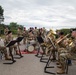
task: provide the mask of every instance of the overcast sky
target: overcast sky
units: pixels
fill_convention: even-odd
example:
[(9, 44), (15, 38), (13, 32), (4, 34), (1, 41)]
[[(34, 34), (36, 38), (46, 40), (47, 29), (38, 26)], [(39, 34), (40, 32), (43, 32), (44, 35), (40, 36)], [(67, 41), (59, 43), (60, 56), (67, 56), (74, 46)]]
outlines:
[(26, 27), (36, 27), (34, 26), (40, 27), (44, 27), (48, 29), (54, 28), (53, 29), (63, 28), (67, 28), (76, 27), (76, 0), (0, 0), (0, 5), (3, 7), (4, 11), (4, 15), (5, 19), (4, 22), (5, 24), (9, 24), (11, 22), (17, 22), (17, 23), (25, 26)]

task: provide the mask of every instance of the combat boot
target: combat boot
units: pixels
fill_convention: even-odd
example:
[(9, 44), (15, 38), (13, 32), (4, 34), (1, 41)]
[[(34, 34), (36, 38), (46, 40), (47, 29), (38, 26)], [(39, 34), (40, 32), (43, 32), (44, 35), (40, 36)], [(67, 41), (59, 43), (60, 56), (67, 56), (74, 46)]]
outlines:
[(5, 55), (5, 60), (11, 60), (11, 57), (7, 57), (9, 56), (6, 54)]
[(62, 68), (62, 66), (61, 65), (57, 65), (57, 68)]
[(60, 68), (57, 72), (57, 74), (64, 74), (65, 72), (65, 70), (61, 69)]

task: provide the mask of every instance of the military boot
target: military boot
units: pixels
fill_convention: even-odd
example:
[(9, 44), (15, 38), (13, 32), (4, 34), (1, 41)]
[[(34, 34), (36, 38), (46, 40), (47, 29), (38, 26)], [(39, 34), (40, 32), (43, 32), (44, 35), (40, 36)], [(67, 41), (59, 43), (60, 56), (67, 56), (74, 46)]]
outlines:
[(57, 68), (62, 68), (62, 65), (57, 65)]
[(57, 73), (58, 74), (64, 74), (65, 73), (65, 69), (64, 71), (62, 68), (58, 70)]
[(7, 57), (9, 56), (6, 54), (5, 55), (5, 60), (11, 60), (11, 57)]

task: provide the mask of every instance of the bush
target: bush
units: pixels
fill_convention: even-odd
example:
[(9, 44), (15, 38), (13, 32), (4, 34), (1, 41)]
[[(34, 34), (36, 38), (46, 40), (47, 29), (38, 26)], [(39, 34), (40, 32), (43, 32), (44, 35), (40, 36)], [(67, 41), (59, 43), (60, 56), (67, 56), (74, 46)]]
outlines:
[(0, 35), (4, 34), (4, 30), (0, 30)]
[(65, 35), (70, 33), (71, 29), (61, 29), (62, 33), (63, 31)]
[(14, 34), (17, 34), (17, 30), (12, 30), (13, 35)]

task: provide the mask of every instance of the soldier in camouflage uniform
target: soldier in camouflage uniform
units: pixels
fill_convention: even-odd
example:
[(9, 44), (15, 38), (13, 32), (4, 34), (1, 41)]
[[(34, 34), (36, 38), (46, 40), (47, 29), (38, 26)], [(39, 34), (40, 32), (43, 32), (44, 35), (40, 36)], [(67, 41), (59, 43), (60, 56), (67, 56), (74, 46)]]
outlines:
[(7, 35), (8, 31), (10, 30), (6, 27), (4, 30), (4, 34)]
[(28, 33), (25, 27), (23, 30), (22, 36), (23, 34), (24, 39), (23, 40), (23, 44), (26, 44), (26, 40), (28, 36)]
[(59, 66), (57, 66), (59, 70), (57, 72), (58, 74), (62, 74), (65, 73), (65, 68), (66, 64), (65, 60), (70, 58), (70, 54), (68, 52), (67, 47), (66, 49), (67, 41), (66, 43), (67, 36), (64, 40), (63, 37), (64, 37), (64, 33), (62, 32), (60, 32), (60, 37), (57, 39), (59, 40), (63, 39), (60, 43), (59, 41), (58, 55), (58, 58)]
[(22, 34), (22, 30), (21, 27), (18, 27), (17, 34), (18, 37), (22, 36), (23, 32)]
[[(6, 37), (5, 38), (5, 46), (11, 41), (13, 40), (12, 32), (10, 31), (8, 31), (8, 33)], [(17, 51), (17, 47), (18, 46), (14, 45), (10, 47), (10, 50), (13, 50), (13, 47), (16, 53), (17, 54), (18, 54)]]
[(34, 32), (35, 40), (37, 40), (38, 32), (37, 26), (36, 28), (35, 26)]
[[(23, 33), (21, 27), (18, 27), (17, 33), (17, 37), (22, 37), (23, 35)], [(20, 45), (20, 41), (18, 44)]]
[[(71, 34), (73, 38), (73, 42), (70, 47), (71, 47), (71, 53), (74, 58), (76, 58), (76, 29), (72, 29), (72, 33)], [(75, 55), (75, 56), (74, 57), (74, 55)]]

